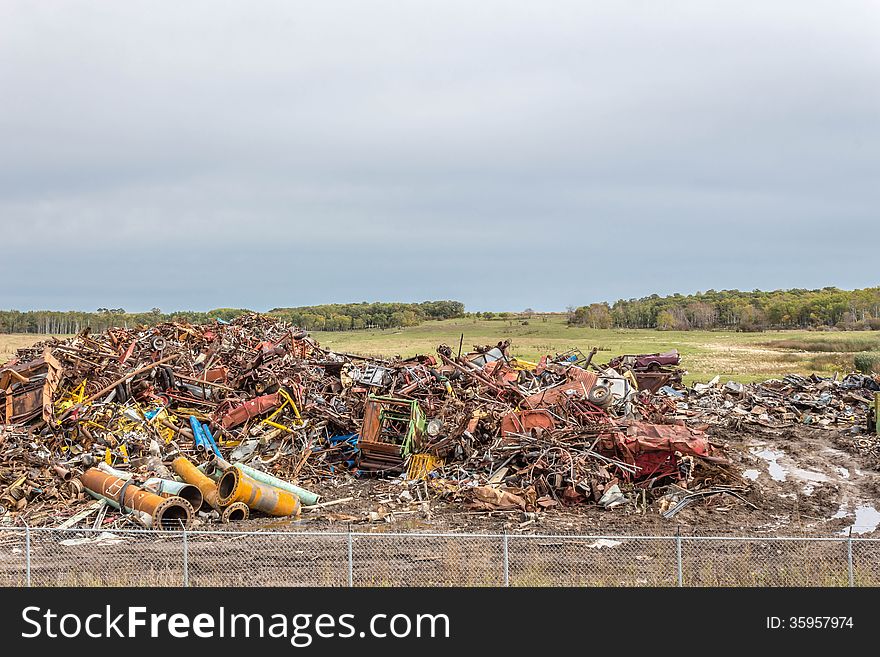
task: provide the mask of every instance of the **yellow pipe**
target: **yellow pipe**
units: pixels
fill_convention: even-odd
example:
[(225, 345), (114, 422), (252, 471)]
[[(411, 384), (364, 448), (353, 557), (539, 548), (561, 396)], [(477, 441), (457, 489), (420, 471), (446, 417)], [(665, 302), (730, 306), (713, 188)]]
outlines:
[(177, 475), (181, 477), (186, 483), (196, 486), (201, 491), (203, 499), (207, 504), (218, 511), (222, 511), (225, 505), (220, 503), (217, 484), (197, 469), (195, 465), (185, 457), (180, 456), (172, 462), (172, 467)]
[(233, 467), (226, 470), (218, 482), (217, 487), (220, 497), (220, 503), (225, 506), (237, 502), (243, 502), (251, 509), (275, 516), (299, 516), (301, 512), (301, 503), (298, 497), (289, 492), (258, 481), (237, 468)]

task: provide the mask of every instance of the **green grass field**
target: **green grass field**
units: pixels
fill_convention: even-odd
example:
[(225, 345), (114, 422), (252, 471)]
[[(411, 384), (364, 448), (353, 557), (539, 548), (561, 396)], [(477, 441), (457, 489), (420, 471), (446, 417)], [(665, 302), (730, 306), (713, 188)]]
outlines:
[(775, 377), (788, 373), (808, 374), (814, 372), (826, 375), (851, 371), (853, 351), (880, 350), (880, 335), (872, 333), (793, 331), (771, 331), (760, 333), (709, 331), (666, 332), (647, 329), (592, 329), (567, 326), (564, 316), (536, 317), (524, 325), (522, 320), (488, 320), (462, 319), (427, 322), (417, 327), (398, 329), (343, 332), (314, 332), (313, 336), (324, 346), (339, 351), (387, 356), (398, 355), (406, 357), (420, 353), (433, 353), (439, 344), (445, 343), (457, 350), (460, 337), (464, 333), (464, 351), (470, 350), (474, 344), (493, 344), (503, 339), (511, 340), (511, 353), (530, 360), (576, 347), (585, 352), (594, 346), (601, 350), (594, 359), (602, 363), (622, 353), (651, 353), (675, 348), (681, 352), (688, 382), (709, 380), (717, 374), (723, 378), (745, 382)]
[[(420, 353), (433, 354), (439, 344), (445, 343), (457, 350), (460, 337), (464, 333), (464, 351), (470, 350), (474, 344), (494, 344), (503, 339), (511, 340), (513, 354), (531, 361), (576, 347), (585, 352), (594, 346), (601, 350), (595, 360), (600, 363), (622, 353), (650, 353), (676, 348), (682, 353), (684, 367), (689, 371), (686, 382), (707, 381), (717, 374), (723, 378), (746, 382), (781, 376), (787, 373), (809, 374), (815, 372), (825, 375), (852, 371), (854, 351), (880, 351), (880, 334), (868, 332), (771, 331), (760, 333), (745, 333), (714, 331), (667, 332), (654, 330), (612, 329), (602, 330), (568, 327), (562, 315), (550, 316), (533, 316), (525, 325), (522, 319), (498, 320), (460, 319), (428, 322), (412, 328), (339, 332), (313, 332), (313, 336), (325, 347), (338, 351), (381, 356), (410, 356)], [(0, 363), (12, 356), (16, 348), (28, 346), (44, 338), (37, 335), (0, 335)]]

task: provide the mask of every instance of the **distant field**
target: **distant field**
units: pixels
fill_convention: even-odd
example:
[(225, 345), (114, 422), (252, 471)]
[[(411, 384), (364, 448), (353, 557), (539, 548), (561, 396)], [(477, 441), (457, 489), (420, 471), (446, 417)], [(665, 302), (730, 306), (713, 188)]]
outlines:
[[(51, 337), (47, 335), (27, 334), (6, 334), (0, 333), (0, 365), (14, 356), (17, 349), (22, 348), (29, 347), (38, 342), (42, 341)], [(63, 338), (70, 336), (56, 335), (55, 337)]]
[[(689, 372), (687, 382), (706, 381), (715, 376), (746, 382), (774, 377), (787, 373), (807, 374), (815, 372), (825, 375), (852, 370), (853, 351), (880, 351), (880, 334), (867, 332), (770, 331), (761, 333), (747, 333), (700, 331), (678, 332), (613, 329), (601, 330), (568, 327), (563, 317), (534, 317), (524, 326), (521, 320), (484, 320), (464, 319), (427, 322), (415, 328), (338, 332), (313, 332), (313, 336), (324, 346), (339, 351), (385, 356), (410, 356), (420, 353), (434, 353), (439, 344), (445, 343), (457, 350), (460, 336), (464, 332), (464, 351), (470, 350), (474, 344), (493, 344), (506, 338), (511, 341), (513, 354), (530, 360), (576, 347), (585, 352), (594, 346), (601, 348), (595, 359), (602, 363), (622, 353), (649, 353), (676, 348), (683, 354), (683, 365)], [(0, 334), (0, 362), (10, 358), (18, 348), (30, 345), (46, 337), (28, 334)]]
[[(439, 344), (445, 343), (457, 350), (460, 336), (464, 332), (464, 350), (470, 350), (474, 344), (493, 344), (502, 339), (510, 339), (512, 353), (527, 359), (535, 359), (544, 354), (552, 354), (576, 347), (586, 352), (595, 345), (601, 349), (595, 360), (602, 362), (622, 353), (649, 353), (676, 348), (682, 353), (684, 366), (689, 372), (686, 381), (706, 381), (718, 374), (723, 378), (745, 382), (769, 378), (788, 373), (811, 373), (832, 374), (836, 371), (847, 372), (852, 370), (852, 351), (880, 350), (880, 333), (781, 331), (750, 333), (699, 331), (676, 332), (630, 329), (593, 329), (568, 327), (563, 316), (546, 318), (534, 317), (524, 326), (520, 320), (485, 320), (463, 319), (428, 322), (413, 328), (346, 332), (313, 332), (313, 336), (324, 346), (340, 351), (369, 354), (410, 356), (419, 353), (433, 353)], [(844, 348), (838, 352), (827, 347), (828, 343)], [(815, 341), (822, 345), (822, 349), (809, 349)], [(784, 346), (775, 345), (776, 341), (786, 341)]]

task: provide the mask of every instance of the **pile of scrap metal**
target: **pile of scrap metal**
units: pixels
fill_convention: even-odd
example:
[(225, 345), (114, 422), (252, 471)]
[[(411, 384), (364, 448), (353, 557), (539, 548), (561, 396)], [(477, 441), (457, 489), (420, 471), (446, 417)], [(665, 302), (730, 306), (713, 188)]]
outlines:
[(640, 390), (646, 390), (655, 394), (663, 386), (680, 386), (686, 371), (677, 367), (681, 361), (680, 354), (676, 349), (669, 352), (637, 355), (624, 355), (612, 359), (605, 367), (612, 368), (623, 373), (632, 372)]
[[(299, 368), (314, 344), (305, 334), (267, 318), (253, 314), (231, 324), (219, 323), (209, 326), (166, 324), (146, 329), (112, 329), (94, 337), (88, 330), (66, 341), (52, 340), (18, 352), (18, 357), (0, 368), (0, 519), (7, 521), (16, 516), (32, 525), (61, 523), (64, 527), (94, 521), (96, 527), (108, 522), (163, 529), (191, 526), (195, 518), (225, 522), (244, 519), (252, 512), (273, 516), (299, 516), (303, 505), (316, 505), (319, 496), (266, 472), (266, 463), (239, 457), (234, 448), (248, 442), (249, 419), (260, 415), (260, 440), (273, 445), (271, 432), (284, 436), (292, 430), (275, 419), (303, 427), (293, 396), (302, 392), (287, 376)], [(186, 457), (202, 462), (199, 470)], [(232, 460), (224, 461), (222, 447)], [(107, 507), (116, 511), (107, 519)]]
[(787, 375), (783, 378), (748, 384), (731, 381), (722, 384), (719, 376), (705, 384), (696, 383), (690, 390), (661, 388), (658, 395), (667, 398), (674, 407), (672, 418), (711, 425), (724, 425), (736, 428), (751, 425), (772, 429), (780, 429), (797, 425), (847, 429), (853, 433), (872, 432), (876, 428), (869, 418), (869, 406), (880, 388), (878, 378), (854, 373), (841, 378), (837, 376), (832, 377)]
[[(206, 325), (168, 323), (149, 328), (113, 329), (94, 335), (87, 331), (67, 340), (51, 340), (18, 352), (17, 358), (0, 367), (0, 406), (4, 428), (0, 437), (0, 522), (122, 524), (131, 522), (155, 528), (186, 526), (193, 522), (230, 521), (257, 514), (296, 517), (304, 507), (322, 507), (315, 492), (355, 477), (416, 479), (428, 495), (478, 509), (516, 509), (527, 512), (586, 503), (610, 507), (663, 495), (670, 487), (709, 497), (721, 487), (737, 492), (746, 485), (705, 433), (711, 422), (699, 409), (711, 401), (725, 412), (743, 403), (729, 398), (742, 392), (727, 385), (684, 390), (677, 380), (677, 353), (623, 357), (602, 365), (592, 363), (596, 352), (571, 351), (530, 362), (511, 356), (509, 342), (480, 346), (465, 354), (441, 344), (435, 355), (385, 359), (336, 352), (322, 347), (304, 331), (273, 318), (254, 314)], [(785, 404), (828, 408), (823, 398), (788, 382), (767, 383), (756, 400), (793, 396)], [(833, 386), (843, 394), (861, 395), (842, 383)]]

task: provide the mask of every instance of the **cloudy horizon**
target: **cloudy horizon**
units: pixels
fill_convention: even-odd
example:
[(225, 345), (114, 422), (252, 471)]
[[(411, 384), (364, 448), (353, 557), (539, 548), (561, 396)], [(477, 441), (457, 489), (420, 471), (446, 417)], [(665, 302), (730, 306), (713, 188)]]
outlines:
[(479, 2), (102, 2), (36, 3), (0, 1), (0, 237), (5, 273), (0, 308), (78, 310), (120, 306), (130, 311), (246, 307), (254, 310), (325, 303), (457, 299), (471, 310), (560, 310), (597, 301), (712, 289), (859, 288), (878, 285), (876, 211), (880, 194), (880, 4), (862, 1), (824, 2)]

